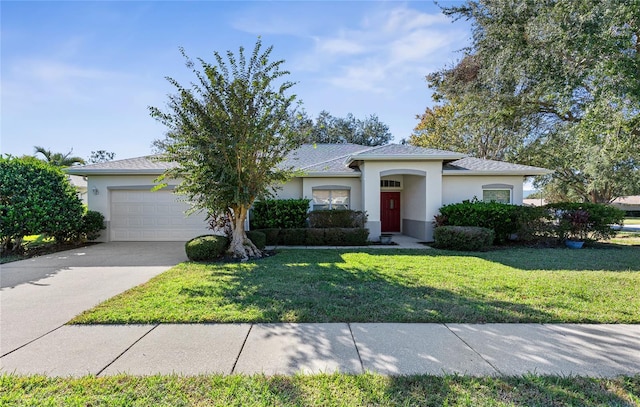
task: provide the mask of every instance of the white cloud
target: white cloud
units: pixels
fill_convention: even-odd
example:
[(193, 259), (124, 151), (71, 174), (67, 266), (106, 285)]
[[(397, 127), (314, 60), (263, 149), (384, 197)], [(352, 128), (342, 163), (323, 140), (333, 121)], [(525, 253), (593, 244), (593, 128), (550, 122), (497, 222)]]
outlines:
[[(296, 69), (304, 69), (316, 73), (317, 79), (344, 89), (381, 93), (394, 91), (406, 87), (407, 75), (412, 75), (421, 80), (428, 72), (424, 68), (444, 65), (445, 55), (449, 55), (453, 44), (460, 44), (466, 36), (466, 31), (451, 26), (448, 18), (440, 13), (429, 14), (404, 6), (395, 6), (391, 9), (378, 10), (363, 17), (356, 27), (344, 27), (332, 34), (313, 36), (315, 46), (309, 52), (295, 60)], [(456, 49), (463, 46), (456, 45)]]

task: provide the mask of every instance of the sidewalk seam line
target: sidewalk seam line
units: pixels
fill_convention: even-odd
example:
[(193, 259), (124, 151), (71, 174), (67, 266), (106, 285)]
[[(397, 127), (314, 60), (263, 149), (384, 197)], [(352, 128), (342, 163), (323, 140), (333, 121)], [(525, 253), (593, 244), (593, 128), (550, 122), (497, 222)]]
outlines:
[(363, 373), (365, 373), (365, 370), (361, 355), (351, 327), (351, 323), (347, 323), (348, 328), (350, 332), (352, 339), (360, 364), (362, 372)]
[(231, 375), (234, 374), (237, 364), (246, 344), (247, 340), (254, 325), (253, 323), (249, 325), (249, 329), (245, 337), (234, 363), (230, 372)]
[(68, 324), (63, 324), (59, 326), (35, 338), (4, 354), (0, 355), (0, 358), (4, 357), (23, 348), (36, 341), (63, 327)]
[(490, 366), (497, 372), (501, 375), (504, 375), (500, 370), (484, 357), (468, 343), (457, 334), (445, 323), (442, 324), (461, 341), (470, 349), (475, 353)]
[(159, 323), (156, 324), (150, 329), (136, 340), (123, 351), (118, 355), (110, 362), (94, 375), (97, 377), (100, 376), (103, 372), (120, 358), (134, 346), (145, 337), (154, 330), (161, 324)]

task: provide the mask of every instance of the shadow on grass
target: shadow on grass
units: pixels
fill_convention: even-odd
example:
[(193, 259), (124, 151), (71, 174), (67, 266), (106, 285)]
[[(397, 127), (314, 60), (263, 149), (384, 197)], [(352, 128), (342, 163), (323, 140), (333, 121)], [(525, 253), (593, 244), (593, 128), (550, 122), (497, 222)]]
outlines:
[[(248, 317), (234, 322), (477, 322), (536, 322), (553, 320), (553, 316), (546, 312), (515, 301), (498, 301), (489, 299), (469, 287), (456, 292), (419, 283), (412, 275), (403, 276), (401, 272), (390, 274), (365, 259), (359, 263), (357, 259), (350, 259), (347, 264), (343, 258), (345, 251), (327, 250), (312, 250), (303, 252), (291, 251), (254, 262), (250, 268), (230, 274), (223, 266), (213, 266), (202, 284), (182, 288), (180, 294), (195, 302), (214, 297), (223, 298), (220, 307), (234, 307), (241, 316), (246, 309)], [(384, 255), (378, 251), (370, 251), (369, 256)], [(421, 256), (434, 256), (434, 261), (438, 255), (421, 252)], [(416, 251), (409, 250), (402, 254), (415, 255)], [(256, 309), (260, 309), (260, 315), (255, 314)]]

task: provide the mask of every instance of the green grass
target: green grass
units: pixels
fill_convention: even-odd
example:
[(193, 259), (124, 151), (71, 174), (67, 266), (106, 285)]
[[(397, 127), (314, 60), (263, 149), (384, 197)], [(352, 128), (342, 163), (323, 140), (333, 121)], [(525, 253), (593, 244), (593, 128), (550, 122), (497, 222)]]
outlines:
[(112, 298), (74, 319), (72, 323), (91, 323), (290, 322), (558, 322), (581, 323), (640, 323), (640, 248), (609, 245), (605, 247), (578, 250), (513, 248), (481, 253), (464, 253), (433, 250), (285, 250), (270, 258), (244, 263), (183, 263), (144, 284)]
[(624, 224), (627, 225), (640, 225), (640, 218), (638, 218), (628, 217), (624, 219)]
[(36, 256), (48, 254), (60, 251), (72, 249), (79, 246), (81, 244), (58, 244), (53, 237), (48, 237), (44, 235), (32, 235), (24, 237), (22, 244), (23, 249), (21, 253), (5, 255), (0, 256), (0, 264), (3, 264), (26, 259)]
[(617, 236), (608, 241), (613, 244), (623, 245), (630, 246), (640, 246), (640, 232), (623, 232), (617, 232)]
[(608, 379), (600, 378), (537, 376), (482, 378), (459, 376), (422, 376), (388, 377), (372, 374), (356, 375), (332, 374), (326, 375), (284, 377), (280, 376), (201, 376), (189, 378), (176, 376), (154, 376), (146, 377), (118, 376), (102, 378), (89, 377), (79, 378), (47, 378), (40, 376), (23, 377), (10, 375), (0, 376), (0, 405), (23, 406), (326, 406), (569, 406), (637, 406), (640, 402), (640, 375)]

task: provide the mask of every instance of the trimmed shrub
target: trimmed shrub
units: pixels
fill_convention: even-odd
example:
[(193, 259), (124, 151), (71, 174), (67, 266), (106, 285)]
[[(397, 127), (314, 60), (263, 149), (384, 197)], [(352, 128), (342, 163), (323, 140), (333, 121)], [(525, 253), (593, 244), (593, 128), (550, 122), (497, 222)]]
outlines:
[(440, 210), (441, 217), (439, 219), (440, 224), (444, 223), (448, 226), (471, 226), (487, 228), (493, 230), (495, 234), (495, 243), (503, 243), (507, 241), (512, 234), (517, 234), (522, 231), (525, 224), (529, 224), (530, 234), (538, 227), (533, 225), (534, 219), (542, 213), (532, 207), (528, 207), (495, 202), (485, 202), (474, 200), (442, 206)]
[(343, 245), (345, 241), (345, 230), (347, 229), (341, 228), (325, 228), (325, 245), (333, 245), (331, 246)]
[(246, 231), (247, 236), (253, 243), (258, 249), (263, 250), (266, 246), (266, 234), (262, 232), (253, 230), (255, 231)]
[(341, 245), (350, 246), (363, 246), (368, 244), (369, 229), (361, 228), (351, 228), (349, 229), (343, 229), (343, 241)]
[(617, 231), (612, 229), (610, 225), (623, 223), (624, 217), (624, 211), (611, 206), (603, 204), (585, 203), (568, 203), (552, 203), (544, 206), (553, 218), (555, 222), (556, 226), (555, 232), (558, 239), (563, 240), (571, 236), (577, 237), (587, 241), (590, 240), (610, 239), (616, 235)]
[(441, 226), (434, 229), (435, 246), (438, 248), (465, 251), (474, 251), (485, 250), (490, 247), (494, 240), (494, 234), (493, 230), (487, 228), (467, 226)]
[(256, 229), (253, 231), (260, 232), (264, 234), (265, 234), (265, 244), (268, 245), (275, 245), (279, 244), (279, 239), (280, 229), (276, 228), (269, 228), (267, 229)]
[(310, 246), (320, 246), (325, 245), (325, 229), (319, 228), (310, 228), (306, 230), (306, 244)]
[(251, 229), (257, 229), (278, 228), (282, 229), (301, 228), (306, 226), (307, 213), (309, 208), (310, 199), (294, 199), (278, 200), (268, 199), (270, 200), (256, 201), (253, 206), (251, 224)]
[(192, 261), (210, 261), (221, 257), (229, 244), (229, 240), (226, 236), (210, 235), (203, 235), (190, 240), (185, 245), (186, 256)]
[(104, 220), (104, 216), (100, 212), (89, 210), (84, 215), (82, 219), (81, 236), (87, 240), (96, 240), (100, 235), (100, 231), (105, 229)]
[(352, 210), (317, 210), (308, 213), (309, 221), (309, 226), (312, 228), (364, 228), (367, 218), (365, 212)]
[(296, 228), (294, 229), (284, 229), (280, 230), (279, 238), (278, 240), (280, 245), (289, 245), (294, 246), (305, 245), (306, 241), (306, 228)]

